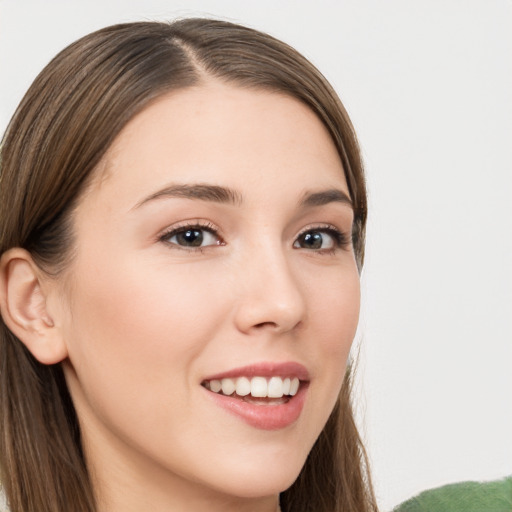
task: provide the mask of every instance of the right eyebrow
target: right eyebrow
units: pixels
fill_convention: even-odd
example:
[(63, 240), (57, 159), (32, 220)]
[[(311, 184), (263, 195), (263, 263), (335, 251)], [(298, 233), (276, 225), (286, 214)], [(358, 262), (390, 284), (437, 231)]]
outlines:
[(151, 194), (136, 204), (134, 208), (138, 208), (143, 205), (149, 202), (163, 197), (170, 198), (180, 198), (197, 199), (205, 201), (235, 205), (240, 205), (242, 202), (242, 197), (240, 193), (227, 187), (208, 184), (173, 184)]
[(353, 203), (349, 196), (342, 190), (333, 188), (316, 192), (306, 192), (300, 201), (298, 206), (307, 207), (311, 207), (322, 206), (331, 203), (338, 203), (345, 204), (354, 209)]

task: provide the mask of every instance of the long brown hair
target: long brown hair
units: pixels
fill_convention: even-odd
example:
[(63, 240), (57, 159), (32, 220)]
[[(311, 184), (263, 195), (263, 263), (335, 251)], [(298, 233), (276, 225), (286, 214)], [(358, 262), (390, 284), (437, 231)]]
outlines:
[[(169, 91), (188, 87), (212, 77), (244, 87), (278, 91), (298, 99), (310, 107), (326, 126), (339, 152), (355, 211), (353, 241), (358, 266), (362, 268), (367, 208), (364, 175), (356, 137), (348, 116), (336, 94), (317, 69), (294, 49), (266, 34), (227, 22), (203, 19), (184, 19), (173, 23), (139, 22), (108, 27), (84, 37), (58, 54), (34, 81), (9, 124), (0, 148), (0, 254), (12, 247), (24, 247), (45, 272), (58, 275), (73, 254), (73, 235), (70, 219), (73, 207), (99, 162), (123, 126), (154, 99)], [(0, 475), (12, 512), (95, 512), (94, 494), (81, 447), (79, 424), (60, 365), (41, 365), (1, 321), (0, 329)], [(297, 512), (368, 512), (377, 510), (369, 476), (365, 451), (355, 426), (350, 399), (350, 369), (346, 374), (338, 402), (295, 483), (281, 494), (281, 510)]]

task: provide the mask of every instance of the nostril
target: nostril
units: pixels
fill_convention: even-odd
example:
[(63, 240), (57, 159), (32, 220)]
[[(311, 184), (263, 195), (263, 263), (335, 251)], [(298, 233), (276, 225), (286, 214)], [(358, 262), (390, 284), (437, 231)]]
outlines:
[(267, 327), (277, 328), (277, 324), (274, 322), (264, 322), (257, 324), (254, 327), (259, 329)]

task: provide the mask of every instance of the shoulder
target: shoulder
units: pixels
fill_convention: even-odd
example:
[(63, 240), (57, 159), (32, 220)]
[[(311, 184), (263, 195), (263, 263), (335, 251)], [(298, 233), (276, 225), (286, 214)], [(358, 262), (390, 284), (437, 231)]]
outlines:
[(471, 481), (452, 484), (425, 491), (418, 495), (408, 500), (394, 509), (393, 512), (512, 512), (512, 475), (501, 480), (486, 482), (475, 482)]

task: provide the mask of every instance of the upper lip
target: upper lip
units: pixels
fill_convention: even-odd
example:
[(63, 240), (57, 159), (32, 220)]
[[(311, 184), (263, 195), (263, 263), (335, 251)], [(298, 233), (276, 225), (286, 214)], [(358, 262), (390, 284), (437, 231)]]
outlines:
[(310, 379), (308, 371), (304, 365), (296, 362), (260, 362), (232, 369), (206, 377), (204, 381), (221, 380), (225, 378), (250, 377), (260, 376), (261, 377), (268, 377), (277, 376), (285, 378), (288, 377), (296, 377), (303, 381), (307, 381)]

